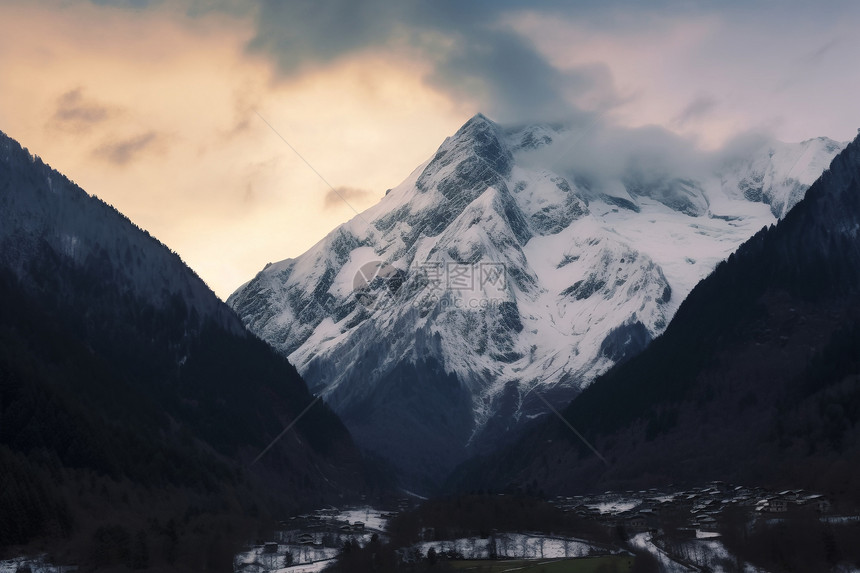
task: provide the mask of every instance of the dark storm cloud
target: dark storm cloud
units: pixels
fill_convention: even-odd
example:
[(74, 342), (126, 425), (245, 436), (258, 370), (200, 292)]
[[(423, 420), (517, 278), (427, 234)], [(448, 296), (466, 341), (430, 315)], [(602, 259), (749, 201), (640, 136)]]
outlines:
[[(271, 59), (284, 77), (294, 77), (309, 69), (330, 64), (347, 55), (373, 50), (413, 56), (431, 67), (425, 78), (428, 84), (504, 123), (575, 117), (584, 100), (588, 108), (606, 111), (621, 102), (607, 67), (599, 62), (586, 68), (559, 70), (534, 48), (533, 41), (505, 25), (505, 18), (524, 10), (577, 22), (593, 30), (603, 30), (618, 34), (640, 31), (656, 18), (711, 14), (739, 22), (764, 13), (777, 20), (804, 18), (812, 22), (825, 18), (819, 9), (812, 10), (804, 0), (785, 0), (775, 12), (773, 1), (657, 0), (647, 3), (634, 0), (538, 0), (526, 3), (509, 0), (395, 0), (260, 0), (256, 3), (237, 0), (172, 0), (192, 16), (218, 11), (244, 17), (253, 14), (255, 31), (246, 49)], [(91, 0), (96, 3), (139, 8), (162, 4), (162, 0)], [(689, 115), (676, 118), (683, 123), (704, 110), (702, 101)], [(833, 0), (837, 4), (846, 4), (850, 0)]]
[(446, 92), (456, 99), (474, 101), (488, 114), (503, 121), (568, 117), (576, 112), (570, 100), (597, 87), (606, 88), (606, 73), (595, 69), (562, 72), (555, 68), (537, 51), (529, 40), (502, 26), (499, 19), (512, 4), (503, 2), (403, 2), (338, 0), (329, 2), (302, 0), (287, 2), (269, 0), (261, 3), (257, 19), (256, 35), (248, 45), (250, 51), (273, 57), (283, 75), (290, 76), (310, 67), (327, 64), (347, 54), (369, 49), (406, 50), (431, 63), (432, 70), (426, 79), (429, 84)]
[(124, 166), (137, 159), (143, 154), (155, 150), (162, 148), (163, 136), (157, 132), (153, 131), (149, 131), (137, 135), (122, 139), (109, 141), (104, 143), (94, 150), (94, 155), (99, 158), (117, 166)]
[(369, 0), (358, 2), (351, 0), (338, 0), (331, 2), (320, 2), (312, 0), (297, 0), (288, 2), (263, 0), (260, 5), (255, 36), (248, 45), (250, 50), (265, 53), (273, 57), (284, 74), (293, 74), (309, 66), (327, 63), (349, 52), (384, 45), (390, 40), (394, 27), (401, 17), (401, 3), (378, 0)]
[(502, 121), (513, 121), (542, 119), (549, 120), (570, 116), (575, 111), (565, 94), (584, 93), (594, 86), (596, 78), (584, 73), (562, 74), (550, 65), (522, 38), (508, 31), (488, 30), (476, 30), (475, 32), (461, 35), (448, 55), (438, 62), (434, 70), (427, 79), (430, 84), (458, 98), (475, 98), (487, 113)]
[[(642, 50), (649, 51), (648, 40), (691, 19), (713, 24), (677, 62), (667, 62), (686, 74), (682, 81), (714, 96), (695, 99), (669, 119), (662, 120), (666, 125), (687, 128), (701, 120), (713, 121), (717, 112), (729, 116), (738, 105), (724, 95), (722, 85), (709, 85), (709, 66), (728, 79), (724, 84), (749, 84), (750, 94), (779, 93), (780, 97), (818, 101), (815, 94), (803, 92), (811, 76), (831, 84), (837, 65), (856, 43), (844, 29), (860, 16), (860, 8), (854, 0), (833, 0), (826, 11), (807, 0), (689, 0), (537, 0), (527, 3), (508, 0), (254, 0), (92, 0), (97, 3), (133, 7), (173, 5), (191, 17), (220, 12), (251, 21), (253, 32), (246, 49), (273, 62), (283, 78), (295, 78), (304, 73), (361, 53), (390, 53), (419, 63), (427, 85), (441, 91), (470, 111), (482, 111), (499, 122), (516, 123), (559, 120), (585, 126), (591, 121), (580, 109), (592, 110), (592, 116), (603, 116), (639, 98), (646, 99), (673, 86), (629, 86), (619, 77), (624, 97), (615, 89), (612, 74), (598, 52), (589, 54), (595, 63), (584, 67), (558, 69), (534, 46), (538, 38), (526, 37), (523, 30), (541, 28), (515, 26), (523, 12), (535, 13), (543, 22), (555, 18), (571, 24), (569, 31), (605, 38), (642, 38)], [(777, 120), (782, 109), (778, 106), (755, 112), (754, 117)], [(566, 62), (563, 40), (554, 45), (540, 44)], [(684, 68), (684, 62), (695, 59), (700, 65)], [(570, 46), (583, 44), (572, 37)], [(800, 46), (806, 46), (806, 53), (797, 54)], [(850, 92), (845, 88), (832, 94)]]

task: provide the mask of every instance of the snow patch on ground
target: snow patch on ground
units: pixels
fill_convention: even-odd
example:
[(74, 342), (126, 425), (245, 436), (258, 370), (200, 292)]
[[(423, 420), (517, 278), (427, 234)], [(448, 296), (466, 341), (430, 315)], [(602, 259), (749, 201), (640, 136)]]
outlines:
[(658, 561), (661, 573), (686, 573), (696, 571), (695, 569), (686, 566), (673, 560), (661, 549), (654, 544), (650, 533), (640, 533), (630, 538), (630, 545), (638, 549), (644, 550), (653, 555)]
[(586, 507), (592, 508), (597, 510), (602, 514), (616, 514), (629, 511), (637, 507), (642, 503), (642, 499), (623, 499), (625, 500), (610, 501), (594, 504), (587, 505)]
[(35, 557), (30, 557), (24, 556), (6, 560), (0, 560), (0, 573), (16, 573), (20, 570), (27, 568), (33, 573), (66, 573), (78, 570), (76, 566), (58, 566), (46, 562), (46, 556), (43, 555)]
[(366, 529), (370, 529), (382, 532), (386, 529), (388, 518), (383, 516), (384, 512), (368, 507), (364, 508), (352, 509), (345, 510), (337, 514), (337, 519), (348, 521), (351, 525), (359, 521), (364, 523)]
[(536, 535), (505, 533), (489, 538), (473, 537), (444, 541), (424, 542), (416, 546), (424, 556), (433, 547), (437, 553), (455, 553), (461, 555), (466, 559), (489, 559), (493, 553), (493, 544), (495, 548), (495, 555), (499, 557), (523, 559), (547, 559), (588, 556), (590, 551), (605, 551), (603, 549), (583, 540)]

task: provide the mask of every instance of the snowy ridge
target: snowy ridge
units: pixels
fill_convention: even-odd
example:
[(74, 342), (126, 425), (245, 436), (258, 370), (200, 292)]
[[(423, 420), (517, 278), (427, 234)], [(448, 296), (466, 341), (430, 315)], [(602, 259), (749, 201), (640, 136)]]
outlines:
[(723, 190), (733, 197), (741, 196), (751, 201), (760, 201), (770, 205), (772, 214), (780, 220), (798, 202), (802, 199), (808, 186), (827, 168), (833, 158), (846, 145), (821, 137), (804, 141), (798, 144), (788, 144), (780, 142), (771, 142), (762, 150), (754, 156), (730, 161), (719, 174)]
[[(471, 430), (462, 436), (463, 442), (481, 440), (495, 418), (504, 432), (515, 423), (546, 412), (531, 390), (538, 388), (556, 402), (566, 400), (615, 363), (635, 354), (663, 330), (690, 289), (751, 235), (789, 209), (844, 145), (822, 138), (795, 144), (770, 143), (748, 158), (727, 162), (697, 178), (663, 173), (656, 177), (634, 164), (614, 180), (597, 187), (554, 161), (541, 161), (555, 145), (562, 154), (572, 133), (565, 127), (541, 125), (506, 130), (479, 114), (441, 145), (437, 153), (373, 207), (339, 227), (301, 256), (270, 265), (227, 300), (247, 326), (290, 358), (315, 392), (319, 390), (350, 426), (360, 414), (350, 410), (396, 383), (388, 379), (399, 365), (430, 360), (456, 376), (471, 397)], [(354, 281), (359, 270), (378, 260), (397, 280), (372, 280), (357, 298)], [(432, 415), (418, 407), (413, 414), (424, 419)]]

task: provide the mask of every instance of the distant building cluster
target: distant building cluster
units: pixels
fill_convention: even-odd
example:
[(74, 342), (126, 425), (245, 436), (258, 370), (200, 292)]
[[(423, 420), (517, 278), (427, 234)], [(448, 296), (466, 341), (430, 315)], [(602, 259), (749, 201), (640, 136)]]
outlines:
[(716, 533), (720, 517), (728, 508), (739, 508), (740, 514), (749, 519), (764, 518), (787, 512), (793, 509), (805, 509), (823, 514), (829, 513), (832, 508), (830, 501), (823, 495), (802, 490), (789, 490), (778, 492), (771, 492), (764, 489), (730, 485), (722, 482), (712, 482), (705, 486), (682, 491), (662, 491), (654, 489), (636, 491), (616, 492), (583, 496), (560, 496), (553, 499), (554, 504), (581, 517), (596, 521), (610, 527), (622, 526), (631, 531), (653, 531), (671, 525), (694, 534), (696, 530)]

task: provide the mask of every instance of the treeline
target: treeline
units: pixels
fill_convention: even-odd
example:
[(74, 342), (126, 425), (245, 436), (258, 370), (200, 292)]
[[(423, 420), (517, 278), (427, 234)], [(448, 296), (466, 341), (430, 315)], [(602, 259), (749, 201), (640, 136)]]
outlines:
[(312, 399), (294, 367), (259, 339), (230, 332), (199, 317), (177, 297), (165, 308), (157, 308), (117, 288), (107, 288), (110, 278), (99, 262), (78, 269), (47, 251), (29, 271), (42, 288), (25, 287), (15, 274), (0, 268), (0, 448), (0, 557), (51, 548), (60, 562), (106, 567), (121, 564), (130, 568), (167, 567), (179, 570), (231, 569), (231, 551), (257, 534), (257, 526), (277, 514), (307, 509), (361, 490), (368, 492), (364, 463), (337, 417), (321, 401), (299, 421), (292, 434), (249, 472), (246, 466)]
[(53, 537), (66, 537), (72, 529), (72, 513), (68, 504), (53, 485), (58, 481), (59, 464), (55, 457), (46, 459), (44, 464), (37, 463), (1, 444), (0, 447), (0, 517), (0, 547), (23, 544), (35, 537), (46, 533)]
[(390, 522), (388, 532), (394, 545), (403, 547), (422, 541), (438, 541), (475, 536), (485, 538), (496, 532), (529, 532), (546, 534), (575, 535), (603, 543), (612, 542), (611, 533), (595, 522), (582, 519), (539, 498), (523, 495), (472, 494), (427, 500), (414, 510), (400, 514)]
[[(201, 556), (185, 560), (194, 546), (206, 545), (210, 535), (224, 539), (232, 528), (235, 533), (247, 525), (242, 516), (265, 504), (241, 470), (224, 459), (205, 452), (187, 428), (172, 432), (168, 417), (157, 406), (157, 399), (136, 388), (112, 365), (78, 337), (70, 335), (62, 316), (50, 316), (6, 273), (0, 272), (0, 389), (0, 553), (8, 557), (26, 550), (51, 550), (58, 560), (101, 567), (124, 564), (135, 569), (164, 564), (194, 570), (207, 560)], [(202, 530), (199, 523), (225, 513), (234, 515), (235, 523), (220, 530)], [(148, 520), (169, 522), (173, 514), (175, 525), (162, 534)], [(145, 557), (135, 546), (153, 548)], [(224, 561), (228, 569), (232, 559), (229, 555)]]
[(741, 516), (728, 514), (722, 516), (720, 528), (722, 542), (734, 557), (734, 566), (741, 570), (745, 564), (750, 564), (767, 571), (779, 572), (831, 571), (860, 568), (860, 522), (843, 522), (823, 519), (817, 512), (801, 509), (793, 509), (777, 517), (751, 522)]
[(426, 554), (414, 547), (421, 542), (451, 540), (470, 537), (491, 540), (497, 535), (516, 532), (574, 537), (608, 549), (625, 548), (634, 555), (632, 572), (658, 572), (658, 564), (653, 557), (628, 546), (628, 540), (623, 528), (610, 528), (567, 512), (539, 498), (525, 495), (503, 495), (480, 493), (426, 500), (414, 509), (401, 513), (390, 521), (387, 528), (389, 543), (382, 543), (376, 535), (364, 548), (353, 542), (345, 544), (335, 564), (326, 570), (338, 573), (395, 572), (412, 572), (416, 573), (457, 570), (453, 562), (464, 559), (463, 555), (453, 552), (441, 552), (431, 547)]
[(444, 555), (437, 555), (435, 551), (431, 549), (427, 556), (413, 554), (407, 557), (403, 551), (398, 551), (394, 543), (382, 543), (376, 535), (372, 540), (363, 547), (353, 542), (346, 542), (334, 564), (328, 567), (326, 571), (332, 573), (419, 573), (455, 571)]

